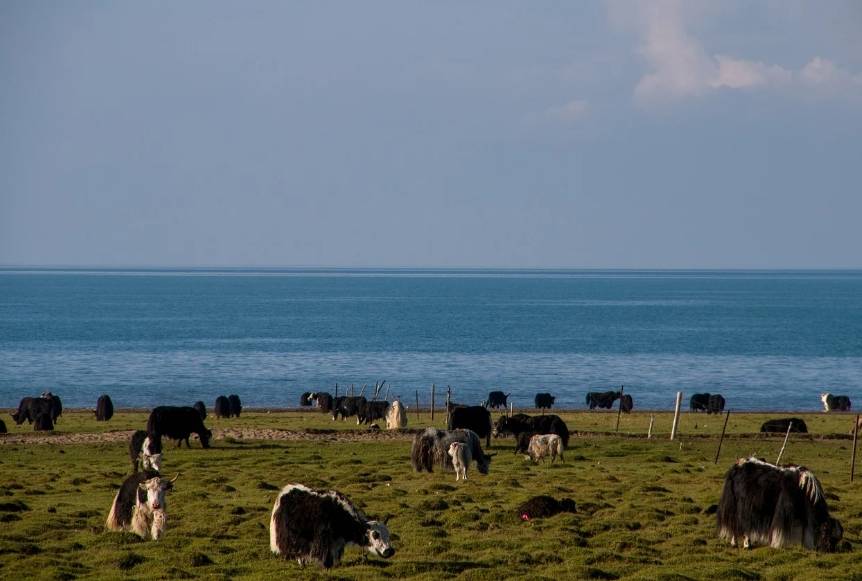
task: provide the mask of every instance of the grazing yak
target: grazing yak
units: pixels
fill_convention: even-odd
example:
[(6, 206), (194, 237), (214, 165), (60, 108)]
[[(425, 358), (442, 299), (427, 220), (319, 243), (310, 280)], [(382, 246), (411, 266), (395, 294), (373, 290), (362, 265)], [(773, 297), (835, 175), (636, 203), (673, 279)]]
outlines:
[(46, 412), (40, 412), (36, 417), (34, 423), (34, 431), (54, 431), (54, 425), (51, 414)]
[(506, 394), (501, 391), (491, 391), (488, 395), (488, 399), (486, 400), (485, 405), (493, 409), (504, 408), (508, 406), (507, 398), (512, 394), (510, 393)]
[(449, 446), (448, 451), (456, 476), (456, 480), (467, 480), (467, 471), (472, 461), (470, 450), (467, 445), (461, 442), (452, 442)]
[(299, 484), (288, 484), (280, 492), (274, 504), (270, 524), (270, 547), (272, 552), (287, 559), (296, 559), (300, 566), (312, 561), (324, 568), (328, 569), (340, 563), (346, 545), (355, 545), (367, 548), (369, 552), (388, 559), (394, 555), (395, 551), (390, 542), (390, 534), (385, 522), (370, 520), (344, 495), (334, 490), (315, 490)]
[(339, 396), (333, 400), (332, 415), (333, 421), (337, 419), (340, 414), (342, 421), (348, 417), (357, 416), (357, 424), (361, 423), (359, 416), (360, 409), (364, 406), (367, 401), (364, 396)]
[(199, 401), (195, 402), (192, 407), (200, 414), (201, 420), (205, 420), (207, 416), (207, 411), (204, 402), (199, 400)]
[(55, 405), (53, 400), (43, 397), (23, 397), (20, 402), (16, 411), (10, 414), (17, 425), (21, 425), (25, 421), (32, 424), (41, 414), (47, 414), (52, 421), (54, 420)]
[(407, 416), (405, 408), (400, 401), (396, 399), (392, 403), (386, 415), (386, 421), (387, 429), (391, 430), (396, 429), (404, 429), (407, 425)]
[(95, 411), (96, 421), (109, 421), (112, 417), (114, 413), (114, 408), (110, 395), (104, 394), (98, 398)]
[(724, 397), (720, 394), (711, 394), (708, 399), (707, 414), (719, 414), (723, 413), (725, 406), (726, 401)]
[(62, 414), (63, 409), (62, 402), (59, 396), (55, 395), (52, 392), (48, 391), (41, 394), (40, 398), (50, 402), (51, 418), (53, 423), (57, 423), (58, 419)]
[(216, 398), (214, 405), (214, 413), (216, 418), (229, 418), (231, 414), (230, 402), (226, 396), (221, 395)]
[(311, 394), (312, 400), (316, 400), (318, 409), (319, 409), (323, 412), (331, 412), (333, 409), (333, 397), (330, 393), (326, 392), (317, 392)]
[(1, 418), (0, 421), (0, 434), (6, 434), (7, 432), (7, 428), (5, 423)]
[(718, 536), (736, 547), (740, 542), (746, 550), (760, 544), (775, 548), (798, 547), (828, 552), (834, 551), (843, 535), (841, 523), (830, 516), (824, 492), (816, 476), (805, 467), (792, 465), (778, 466), (753, 457), (746, 459), (739, 459), (726, 475), (717, 513)]
[(559, 457), (561, 461), (565, 460), (563, 456), (564, 448), (561, 437), (556, 434), (535, 434), (530, 437), (527, 449), (527, 456), (534, 464), (548, 456), (552, 457), (551, 464)]
[(469, 450), (471, 458), (477, 462), (477, 468), (481, 474), (488, 474), (490, 462), (492, 455), (486, 455), (482, 450), (480, 440), (476, 433), (468, 429), (460, 429), (448, 431), (428, 428), (417, 434), (414, 438), (411, 450), (411, 462), (415, 471), (419, 472), (424, 471), (433, 472), (433, 466), (436, 464), (446, 470), (454, 470), (448, 450), (452, 442), (460, 442), (465, 444)]
[(823, 404), (825, 412), (836, 411), (849, 411), (851, 408), (851, 399), (847, 396), (834, 396), (829, 393), (821, 393), (821, 400)]
[(491, 436), (493, 427), (490, 413), (487, 408), (480, 406), (470, 406), (466, 407), (457, 407), (450, 412), (447, 426), (448, 430), (465, 429), (471, 430), (481, 437), (486, 439), (486, 447), (491, 447)]
[(191, 433), (197, 433), (203, 448), (210, 448), (209, 443), (213, 433), (205, 427), (196, 409), (190, 407), (160, 406), (153, 409), (149, 417), (147, 425), (147, 432), (149, 436), (158, 438), (165, 437), (177, 441), (180, 447), (184, 441), (190, 449), (189, 438)]
[(166, 524), (166, 493), (171, 490), (179, 474), (170, 480), (161, 477), (159, 473), (154, 471), (146, 471), (132, 474), (124, 481), (113, 502), (106, 523), (106, 529), (117, 532), (129, 531), (144, 539), (159, 540), (164, 533)]
[(691, 396), (690, 401), (690, 412), (697, 412), (702, 411), (709, 412), (709, 403), (711, 395), (710, 393), (696, 393)]
[(620, 399), (620, 408), (623, 413), (630, 413), (633, 409), (633, 397), (629, 394), (624, 394)]
[(534, 400), (535, 408), (540, 409), (551, 409), (555, 401), (555, 397), (549, 393), (536, 393)]
[(576, 513), (576, 503), (572, 499), (566, 498), (558, 500), (546, 495), (539, 495), (531, 498), (520, 505), (517, 510), (519, 518), (525, 521), (529, 521), (535, 518), (547, 518), (563, 512)]
[(621, 391), (606, 391), (604, 392), (588, 392), (586, 395), (586, 403), (591, 410), (597, 407), (601, 408), (610, 409), (612, 408), (616, 400), (621, 397)]
[[(570, 433), (566, 424), (559, 416), (552, 414), (540, 416), (529, 416), (521, 413), (508, 417), (504, 415), (500, 417), (494, 427), (493, 434), (496, 438), (506, 434), (513, 434), (518, 442), (520, 434), (556, 434), (560, 436), (565, 447), (568, 447)], [(522, 448), (516, 446), (516, 452), (526, 452), (526, 446)]]
[(242, 410), (242, 404), (239, 396), (235, 394), (228, 395), (230, 414), (231, 417), (240, 417)]
[(300, 397), (300, 407), (309, 407), (313, 405), (313, 398), (314, 394), (311, 392), (303, 392)]
[(357, 411), (358, 424), (370, 424), (379, 419), (385, 419), (387, 413), (390, 406), (389, 402), (385, 401), (369, 401), (360, 402)]
[(807, 427), (803, 419), (797, 418), (785, 418), (779, 419), (769, 420), (763, 423), (760, 429), (760, 433), (786, 433), (791, 422), (792, 422), (792, 426), (790, 430), (793, 433), (808, 433)]
[(157, 472), (161, 472), (162, 452), (161, 438), (156, 436), (149, 437), (146, 431), (142, 430), (137, 430), (131, 435), (129, 446), (129, 455), (132, 463), (133, 473), (138, 472), (139, 467), (145, 471), (149, 470), (153, 470)]

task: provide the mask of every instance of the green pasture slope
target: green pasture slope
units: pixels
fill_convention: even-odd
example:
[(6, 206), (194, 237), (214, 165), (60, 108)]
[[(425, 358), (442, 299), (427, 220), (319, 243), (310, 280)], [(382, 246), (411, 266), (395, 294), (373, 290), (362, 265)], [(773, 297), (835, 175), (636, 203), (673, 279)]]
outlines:
[[(302, 440), (244, 440), (232, 437), (218, 439), (211, 450), (166, 447), (165, 472), (181, 475), (169, 497), (167, 533), (160, 542), (142, 542), (132, 535), (105, 532), (104, 521), (118, 485), (129, 472), (126, 442), (75, 444), (62, 440), (67, 433), (136, 429), (146, 423), (144, 412), (123, 412), (107, 424), (96, 423), (87, 412), (65, 413), (50, 444), (12, 440), (15, 434), (33, 434), (25, 427), (10, 426), (11, 436), (0, 441), (0, 578), (7, 579), (432, 579), (744, 579), (862, 579), (862, 482), (849, 483), (850, 415), (802, 414), (814, 437), (792, 436), (783, 460), (809, 466), (819, 476), (829, 496), (833, 514), (842, 521), (851, 550), (827, 555), (799, 550), (733, 549), (718, 540), (708, 507), (718, 502), (724, 472), (736, 457), (756, 453), (774, 462), (783, 438), (754, 435), (763, 419), (790, 414), (732, 414), (719, 465), (713, 464), (721, 419), (685, 413), (681, 423), (681, 441), (669, 442), (670, 414), (656, 414), (655, 440), (631, 436), (646, 433), (649, 412), (623, 416), (619, 436), (613, 435), (615, 413), (563, 413), (571, 428), (586, 432), (572, 439), (563, 464), (534, 466), (512, 453), (512, 439), (497, 440), (490, 476), (471, 471), (468, 481), (455, 483), (452, 473), (416, 474), (409, 465), (410, 437), (372, 441), (345, 438), (358, 428), (352, 421), (334, 423), (317, 412), (252, 412), (237, 420), (206, 420), (216, 432), (230, 427), (291, 430), (337, 429), (339, 438), (323, 436)], [(341, 490), (375, 518), (389, 515), (397, 554), (388, 562), (349, 548), (341, 565), (329, 572), (276, 558), (269, 551), (268, 520), (277, 491), (289, 481)], [(538, 493), (572, 497), (580, 511), (534, 522), (520, 522), (514, 510), (520, 501)], [(418, 421), (410, 414), (410, 427), (429, 423), (425, 412)]]

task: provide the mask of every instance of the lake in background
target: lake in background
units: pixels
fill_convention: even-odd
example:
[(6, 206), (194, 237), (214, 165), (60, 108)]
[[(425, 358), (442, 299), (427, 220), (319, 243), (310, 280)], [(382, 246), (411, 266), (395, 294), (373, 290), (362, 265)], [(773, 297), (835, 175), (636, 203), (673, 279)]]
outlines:
[(210, 407), (217, 394), (238, 393), (246, 406), (294, 407), (301, 392), (368, 383), (386, 379), (394, 394), (411, 403), (417, 388), (426, 406), (432, 382), (442, 391), (451, 384), (455, 401), (478, 404), (492, 388), (511, 392), (515, 406), (529, 406), (536, 391), (553, 392), (560, 407), (584, 407), (585, 391), (625, 387), (638, 408), (671, 409), (676, 390), (724, 393), (729, 409), (817, 410), (821, 391), (845, 394), (862, 406), (862, 272), (641, 271), (352, 269), (102, 270), (35, 270), (0, 268), (0, 406), (13, 407), (21, 397), (50, 390), (61, 396), (67, 407), (94, 407), (97, 396), (108, 392), (117, 407), (149, 407), (159, 404), (190, 404), (202, 398)]

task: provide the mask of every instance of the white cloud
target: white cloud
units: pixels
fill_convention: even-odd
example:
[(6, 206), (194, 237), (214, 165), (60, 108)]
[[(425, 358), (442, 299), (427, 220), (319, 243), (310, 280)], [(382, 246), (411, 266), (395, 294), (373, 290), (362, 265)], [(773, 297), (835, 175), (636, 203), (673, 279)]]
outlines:
[(862, 75), (842, 69), (827, 59), (816, 57), (799, 70), (791, 70), (778, 65), (720, 54), (712, 55), (690, 31), (689, 21), (710, 9), (701, 4), (676, 0), (655, 0), (646, 2), (618, 4), (613, 1), (610, 5), (611, 19), (635, 32), (640, 38), (638, 52), (646, 62), (649, 70), (639, 81), (634, 90), (635, 100), (641, 104), (668, 102), (706, 95), (717, 90), (737, 90), (778, 89), (815, 90), (822, 94), (837, 94), (842, 91), (862, 88)]
[(569, 123), (577, 122), (584, 118), (588, 113), (589, 109), (587, 101), (582, 100), (573, 100), (559, 107), (552, 108), (548, 110), (548, 115), (556, 119)]

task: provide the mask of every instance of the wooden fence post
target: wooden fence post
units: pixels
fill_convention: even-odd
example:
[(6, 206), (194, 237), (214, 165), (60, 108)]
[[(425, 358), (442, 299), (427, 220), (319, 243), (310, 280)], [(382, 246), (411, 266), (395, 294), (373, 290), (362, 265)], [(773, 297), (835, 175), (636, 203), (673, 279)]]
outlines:
[(675, 408), (674, 415), (670, 439), (672, 442), (675, 438), (678, 427), (679, 417), (681, 405), (682, 397), (682, 392), (677, 392), (675, 404)]
[(620, 418), (622, 411), (623, 400), (624, 390), (624, 386), (621, 384), (620, 395), (618, 410), (618, 414), (616, 420), (615, 432), (618, 432), (620, 420)]
[(387, 389), (384, 400), (387, 401), (389, 400), (389, 396), (391, 385), (392, 384), (387, 384)]
[(652, 438), (652, 431), (655, 417), (653, 413), (650, 416), (650, 421), (649, 425), (647, 438), (650, 439)]
[(435, 392), (436, 386), (432, 382), (431, 395), (431, 418), (432, 424), (434, 420), (435, 408)]
[(419, 401), (418, 388), (416, 391), (416, 412), (417, 422), (419, 419)]
[(335, 398), (339, 397), (338, 396), (338, 383), (336, 383), (335, 386)]
[(446, 405), (446, 417), (447, 425), (448, 427), (450, 412), (451, 390), (451, 386), (447, 386)]
[(728, 422), (730, 414), (730, 410), (727, 410), (726, 416), (717, 449), (715, 457), (714, 464), (718, 463), (720, 453)]
[(850, 481), (853, 482), (855, 474), (855, 467), (856, 457), (857, 443), (859, 427), (859, 423), (860, 415), (856, 414), (853, 436), (853, 444), (851, 458), (851, 464)]

